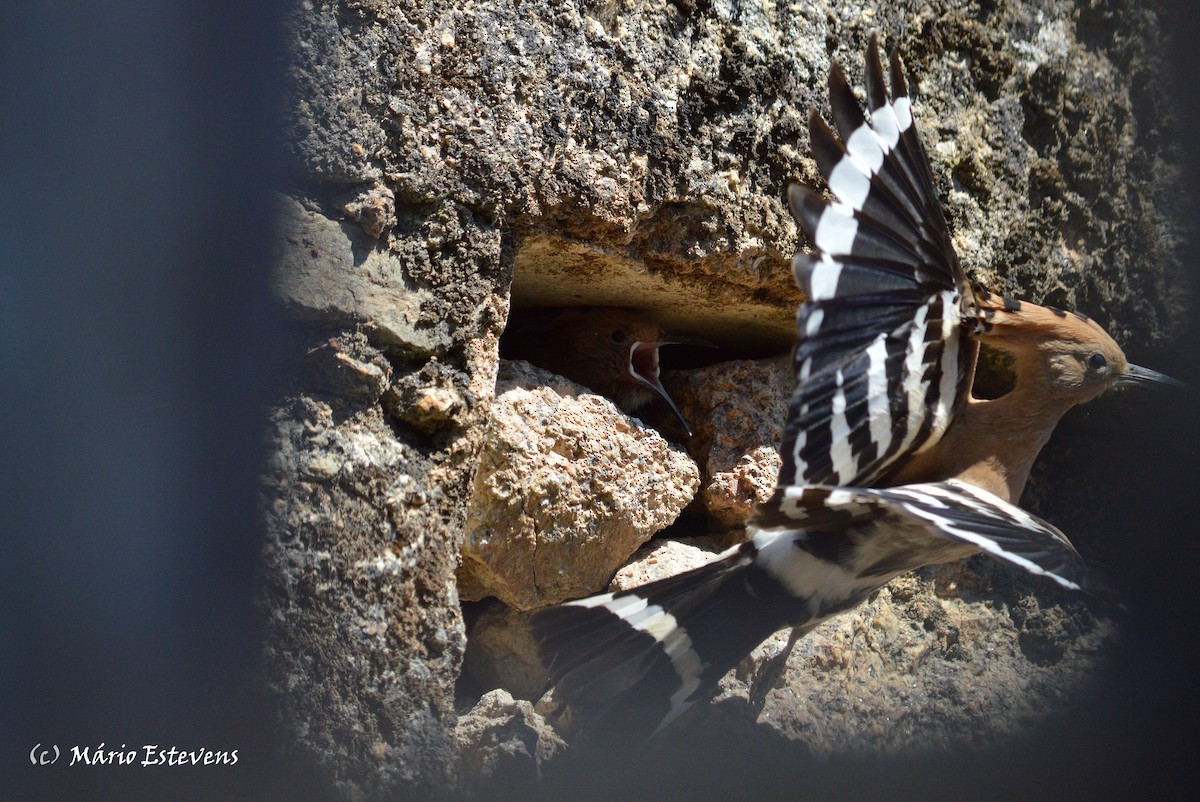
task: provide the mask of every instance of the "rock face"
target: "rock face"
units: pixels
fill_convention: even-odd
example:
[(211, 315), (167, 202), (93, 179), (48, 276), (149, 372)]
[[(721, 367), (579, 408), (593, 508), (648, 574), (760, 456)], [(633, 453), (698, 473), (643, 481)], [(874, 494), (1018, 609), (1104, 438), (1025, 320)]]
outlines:
[(1116, 628), (1110, 619), (1096, 616), (1084, 601), (1040, 587), (1016, 572), (980, 556), (961, 566), (929, 568), (895, 579), (865, 605), (825, 623), (797, 642), (777, 687), (764, 686), (766, 664), (787, 642), (781, 633), (765, 643), (725, 679), (712, 705), (698, 714), (711, 719), (698, 727), (719, 731), (738, 718), (777, 733), (821, 755), (868, 753), (900, 755), (943, 749), (1005, 745), (1037, 725), (1051, 709), (1062, 709), (1064, 698), (1083, 693), (1101, 671)]
[(721, 550), (715, 544), (692, 538), (688, 539), (661, 539), (648, 544), (633, 557), (614, 577), (608, 589), (613, 592), (626, 590), (664, 577), (676, 575), (701, 565)]
[(671, 447), (658, 433), (631, 420), (608, 401), (579, 386), (524, 362), (504, 362), (501, 366), (482, 451), (469, 497), (459, 588), (464, 601), (493, 596), (518, 609), (530, 609), (603, 591), (616, 570), (643, 542), (672, 522), (693, 497), (699, 482), (699, 469), (681, 449)]
[(303, 761), (323, 767), (342, 794), (353, 799), (383, 787), (455, 782), (456, 771), (449, 731), (454, 725), (453, 685), (463, 651), (462, 623), (453, 578), (455, 553), (446, 549), (444, 516), (462, 514), (462, 500), (448, 502), (438, 470), (410, 444), (399, 439), (377, 403), (389, 362), (359, 334), (320, 343), (309, 352), (313, 389), (300, 393), (274, 414), (272, 438), (275, 454), (265, 485), (267, 542), (264, 554), (264, 603), (267, 609), (267, 681), (279, 696), (283, 727), (300, 738), (294, 747)]
[(460, 718), (454, 733), (458, 754), (462, 789), (469, 794), (475, 792), (483, 796), (488, 790), (497, 786), (526, 786), (540, 777), (540, 766), (566, 746), (528, 701), (516, 700), (505, 691), (498, 689), (485, 694), (475, 706)]
[(702, 369), (682, 372), (671, 377), (670, 391), (679, 397), (688, 417), (696, 422), (697, 434), (687, 445), (701, 465), (704, 475), (700, 499), (707, 515), (716, 526), (743, 527), (755, 502), (768, 498), (774, 489), (781, 464), (779, 449), (789, 399), (795, 384), (790, 357), (768, 360), (734, 360)]
[[(1169, 99), (1161, 85), (1164, 24), (1153, 4), (1115, 0), (1089, 2), (751, 2), (491, 0), (308, 0), (291, 15), (287, 141), (299, 179), (283, 201), (276, 271), (279, 297), (304, 329), (295, 346), (296, 382), (273, 416), (274, 459), (264, 485), (267, 670), (289, 751), (318, 769), (343, 798), (430, 796), (499, 773), (530, 778), (550, 759), (524, 707), (499, 699), (486, 710), (491, 724), (459, 727), (454, 694), (465, 642), (455, 575), (465, 534), (499, 526), (467, 512), (496, 392), (497, 343), (511, 306), (574, 305), (639, 307), (669, 330), (697, 332), (722, 346), (721, 359), (769, 356), (787, 349), (799, 300), (787, 263), (802, 241), (783, 204), (789, 181), (818, 184), (805, 129), (810, 107), (827, 114), (824, 85), (831, 57), (859, 84), (870, 29), (904, 54), (912, 79), (915, 112), (964, 266), (997, 290), (1088, 312), (1133, 352), (1168, 341), (1178, 330), (1187, 301), (1179, 293), (1182, 202)], [(735, 720), (748, 750), (762, 737), (795, 739), (822, 753), (896, 748), (887, 723), (902, 720), (912, 744), (941, 745), (1017, 731), (1065, 704), (1100, 662), (1109, 623), (1008, 573), (988, 574), (987, 592), (931, 574), (901, 580), (791, 656), (782, 689), (755, 695), (753, 663), (692, 720), (697, 738)], [(734, 527), (771, 475), (770, 410), (735, 418), (713, 406), (704, 507), (693, 509), (698, 531)], [(591, 481), (582, 435), (568, 439), (571, 457), (540, 449), (530, 475), (551, 465), (578, 481)], [(718, 366), (697, 381), (696, 402), (738, 392)], [(1048, 519), (1072, 509), (1073, 498), (1034, 486), (1030, 498)], [(1074, 464), (1069, 485), (1090, 493), (1105, 483), (1098, 467)], [(1028, 694), (1017, 707), (1000, 705), (984, 685)], [(647, 500), (640, 514), (665, 520), (672, 501)], [(743, 365), (746, 385), (787, 378)], [(562, 586), (511, 600), (530, 605), (568, 591)], [(981, 668), (973, 688), (951, 678)]]
[(501, 688), (516, 698), (531, 701), (539, 700), (548, 687), (550, 676), (538, 657), (536, 645), (529, 627), (530, 614), (494, 601), (481, 613), (469, 630), (467, 647), (464, 659), (464, 675), (479, 688), (488, 689)]

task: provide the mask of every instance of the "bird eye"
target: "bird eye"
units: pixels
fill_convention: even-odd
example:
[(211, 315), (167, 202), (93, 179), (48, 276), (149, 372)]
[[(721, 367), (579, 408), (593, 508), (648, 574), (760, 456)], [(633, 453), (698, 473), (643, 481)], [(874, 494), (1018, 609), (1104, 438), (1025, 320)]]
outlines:
[(1107, 363), (1107, 361), (1103, 354), (1097, 352), (1090, 355), (1088, 359), (1088, 364), (1091, 369), (1098, 370), (1104, 367)]
[(611, 338), (613, 342), (618, 343), (623, 343), (627, 338), (625, 332), (619, 329), (615, 329), (611, 334)]

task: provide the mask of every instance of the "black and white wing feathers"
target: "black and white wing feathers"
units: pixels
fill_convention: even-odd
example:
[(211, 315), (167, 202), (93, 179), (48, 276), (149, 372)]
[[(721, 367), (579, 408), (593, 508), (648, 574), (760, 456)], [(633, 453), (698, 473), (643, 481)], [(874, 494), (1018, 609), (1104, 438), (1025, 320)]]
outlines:
[(555, 688), (555, 699), (568, 704), (589, 722), (589, 733), (595, 740), (638, 740), (661, 730), (714, 686), (721, 677), (772, 632), (804, 619), (804, 600), (795, 598), (768, 574), (755, 565), (755, 546), (745, 543), (728, 550), (701, 567), (621, 592), (600, 595), (536, 611), (531, 622), (532, 633)]
[(898, 574), (929, 564), (958, 559), (979, 551), (1050, 579), (1066, 589), (1105, 592), (1091, 584), (1084, 563), (1066, 536), (1053, 525), (989, 492), (952, 479), (945, 482), (912, 484), (888, 488), (843, 488), (820, 486), (779, 488), (771, 499), (759, 506), (749, 525), (755, 533), (804, 531), (804, 538), (849, 534), (854, 549), (842, 546), (855, 573), (880, 585)]
[(830, 70), (830, 105), (841, 141), (815, 112), (810, 119), (810, 139), (815, 159), (836, 200), (828, 203), (804, 187), (793, 186), (788, 193), (792, 211), (811, 237), (817, 252), (798, 254), (792, 262), (797, 281), (810, 300), (800, 308), (794, 363), (798, 381), (785, 426), (780, 484), (870, 485), (878, 482), (903, 459), (937, 442), (968, 393), (977, 349), (963, 323), (973, 318), (971, 290), (954, 251), (926, 156), (915, 129), (899, 58), (891, 58), (892, 98), (888, 98), (876, 39), (872, 37), (865, 80), (871, 117), (868, 123), (842, 71), (835, 65)]
[(1063, 534), (1049, 524), (982, 490), (952, 481), (887, 488), (785, 487), (759, 507), (749, 526), (750, 541), (736, 546), (696, 569), (618, 593), (604, 594), (536, 611), (531, 630), (555, 687), (555, 697), (587, 719), (593, 739), (637, 740), (660, 730), (705, 694), (750, 651), (772, 633), (790, 625), (804, 630), (855, 606), (896, 576), (924, 565), (962, 558), (981, 551), (1072, 589), (1088, 588), (1083, 563)]

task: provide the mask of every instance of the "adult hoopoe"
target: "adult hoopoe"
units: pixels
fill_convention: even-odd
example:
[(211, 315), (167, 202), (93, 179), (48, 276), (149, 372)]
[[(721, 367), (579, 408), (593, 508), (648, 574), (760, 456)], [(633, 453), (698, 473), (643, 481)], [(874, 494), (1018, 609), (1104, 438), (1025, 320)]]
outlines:
[(659, 348), (664, 345), (685, 344), (712, 347), (711, 343), (697, 338), (667, 334), (651, 319), (635, 311), (615, 308), (574, 308), (559, 311), (549, 316), (525, 321), (506, 336), (505, 349), (508, 356), (523, 359), (584, 385), (612, 399), (627, 413), (638, 412), (656, 398), (663, 400), (690, 436), (690, 427), (662, 385), (659, 376)]
[[(816, 253), (796, 255), (792, 269), (809, 299), (800, 309), (794, 363), (798, 381), (786, 421), (778, 488), (748, 521), (749, 540), (696, 569), (621, 593), (596, 596), (539, 611), (533, 629), (555, 685), (557, 699), (632, 736), (659, 730), (675, 718), (768, 635), (790, 625), (801, 635), (833, 615), (848, 610), (896, 576), (921, 566), (961, 559), (981, 550), (1074, 590), (1088, 587), (1080, 556), (1058, 529), (1015, 506), (1035, 458), (1065, 410), (1118, 385), (1175, 382), (1127, 362), (1120, 348), (1098, 325), (1081, 316), (1004, 298), (969, 284), (955, 254), (924, 150), (916, 134), (901, 62), (891, 57), (889, 99), (875, 36), (867, 53), (866, 94), (872, 120), (868, 124), (840, 68), (830, 67), (830, 105), (840, 141), (814, 110), (810, 118), (811, 149), (836, 201), (829, 204), (801, 186), (789, 189), (790, 206), (816, 246)], [(980, 341), (1012, 355), (1017, 386), (996, 400), (975, 400), (970, 393)]]

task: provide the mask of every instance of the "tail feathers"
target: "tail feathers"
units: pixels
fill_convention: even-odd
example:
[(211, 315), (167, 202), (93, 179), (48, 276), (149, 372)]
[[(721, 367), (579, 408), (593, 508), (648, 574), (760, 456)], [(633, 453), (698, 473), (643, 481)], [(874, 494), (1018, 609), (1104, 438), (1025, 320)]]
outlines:
[(756, 548), (747, 542), (697, 569), (616, 594), (606, 594), (541, 610), (533, 616), (532, 629), (541, 656), (554, 681), (556, 698), (569, 704), (585, 721), (589, 734), (602, 740), (644, 738), (654, 734), (703, 696), (731, 668), (774, 631), (805, 618), (806, 603), (788, 593), (782, 585), (754, 563)]

